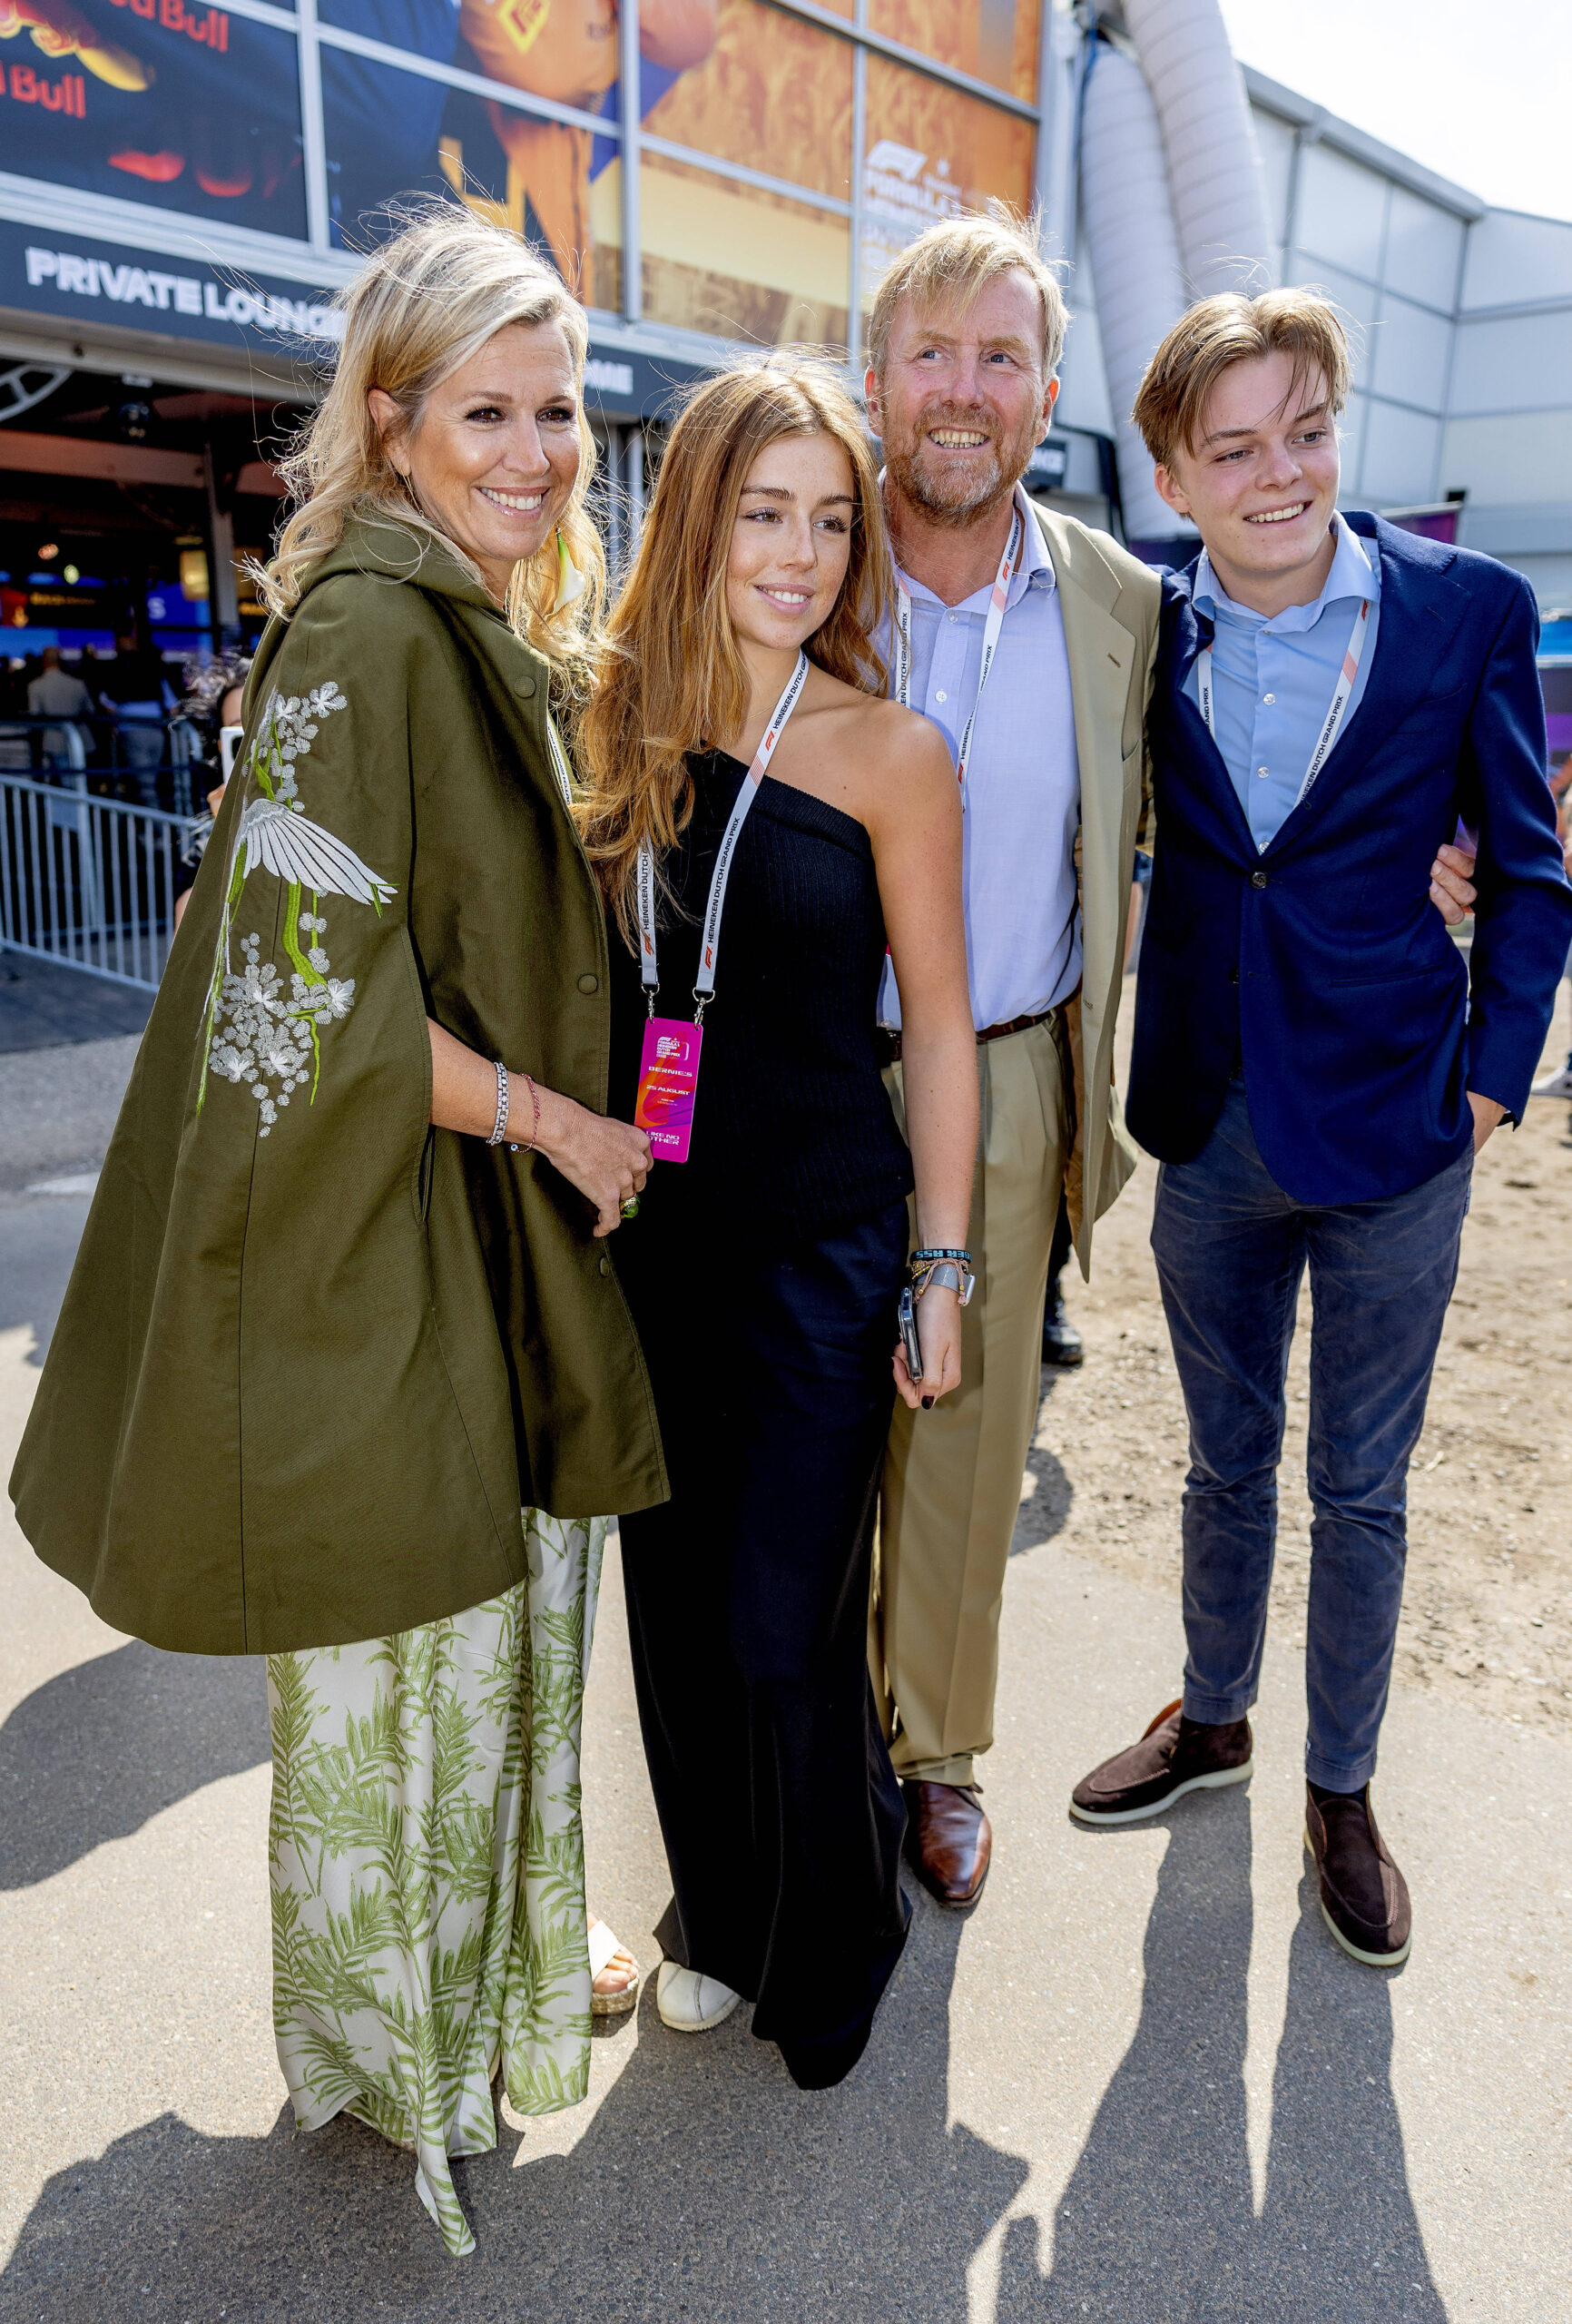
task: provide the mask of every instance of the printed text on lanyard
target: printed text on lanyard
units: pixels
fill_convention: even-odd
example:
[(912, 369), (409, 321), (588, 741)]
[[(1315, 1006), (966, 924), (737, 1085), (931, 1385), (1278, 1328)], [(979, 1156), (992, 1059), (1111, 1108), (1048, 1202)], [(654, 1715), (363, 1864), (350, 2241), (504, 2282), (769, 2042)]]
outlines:
[(655, 865), (648, 845), (640, 847), (635, 870), (642, 979), (648, 1010), (634, 1123), (648, 1133), (654, 1157), (681, 1163), (688, 1157), (702, 1036), (702, 1014), (714, 991), (722, 917), (730, 874), (742, 830), (786, 724), (802, 692), (810, 665), (801, 651), (737, 794), (721, 842), (704, 912), (692, 1021), (657, 1018), (653, 1012), (659, 987), (655, 908)]
[[(1339, 733), (1351, 696), (1369, 632), (1370, 600), (1364, 600), (1358, 608), (1331, 700), (1294, 803), (1302, 803), (1327, 761)], [(1206, 645), (1198, 655), (1196, 664), (1199, 707), (1212, 739), (1216, 743), (1212, 649)], [(1270, 842), (1260, 842), (1260, 852)]]

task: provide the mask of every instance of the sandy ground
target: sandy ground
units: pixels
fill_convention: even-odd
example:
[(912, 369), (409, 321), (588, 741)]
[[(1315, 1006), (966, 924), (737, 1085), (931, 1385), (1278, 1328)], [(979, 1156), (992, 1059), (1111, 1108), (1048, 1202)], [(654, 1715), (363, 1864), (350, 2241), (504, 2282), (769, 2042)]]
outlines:
[[(1410, 1567), (1395, 1673), (1400, 1679), (1563, 1737), (1572, 1735), (1572, 1107), (1539, 1098), (1518, 1131), (1499, 1130), (1479, 1156), (1459, 1276), (1410, 1482)], [(1148, 1246), (1156, 1168), (1147, 1159), (1097, 1230), (1091, 1285), (1066, 1274), (1066, 1305), (1086, 1341), (1086, 1364), (1079, 1373), (1044, 1374), (1045, 1403), (1016, 1541), (1018, 1551), (1052, 1537), (1113, 1571), (1149, 1583), (1165, 1573), (1178, 1590), (1178, 1502), (1186, 1460), (1185, 1422)], [(1277, 1641), (1303, 1644), (1311, 1509), (1304, 1487), (1310, 1295), (1306, 1285), (1290, 1370), (1288, 1434), (1281, 1476), (1282, 1518), (1272, 1614)], [(1561, 988), (1546, 1070), (1566, 1057), (1567, 987)], [(1125, 1077), (1132, 1007), (1122, 1010), (1120, 1081)]]

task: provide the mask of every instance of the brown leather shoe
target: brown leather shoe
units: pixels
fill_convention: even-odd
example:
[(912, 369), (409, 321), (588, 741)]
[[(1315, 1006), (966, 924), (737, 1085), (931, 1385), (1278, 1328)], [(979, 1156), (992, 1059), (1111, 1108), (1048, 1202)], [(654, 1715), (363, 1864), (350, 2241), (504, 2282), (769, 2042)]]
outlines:
[(940, 1904), (965, 1908), (977, 1901), (986, 1882), (991, 1856), (991, 1827), (975, 1787), (919, 1780), (903, 1786), (908, 1807), (906, 1856), (923, 1886)]
[(1315, 1790), (1307, 1782), (1305, 1841), (1315, 1863), (1323, 1919), (1340, 1947), (1353, 1959), (1374, 1966), (1395, 1967), (1407, 1959), (1411, 1946), (1411, 1906), (1407, 1885), (1380, 1835), (1370, 1804), (1368, 1784), (1358, 1793), (1344, 1795)]
[(1244, 1782), (1253, 1772), (1253, 1737), (1247, 1718), (1214, 1726), (1184, 1718), (1179, 1700), (1159, 1712), (1139, 1742), (1101, 1764), (1076, 1786), (1070, 1801), (1071, 1815), (1090, 1825), (1122, 1825), (1154, 1816), (1189, 1791)]

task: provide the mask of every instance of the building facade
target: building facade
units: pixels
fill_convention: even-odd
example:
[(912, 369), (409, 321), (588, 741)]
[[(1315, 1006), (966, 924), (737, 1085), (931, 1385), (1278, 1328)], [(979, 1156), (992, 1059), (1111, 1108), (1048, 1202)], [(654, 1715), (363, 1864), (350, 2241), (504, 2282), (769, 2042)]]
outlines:
[[(34, 0), (0, 31), (0, 583), (13, 658), (51, 642), (107, 653), (128, 629), (169, 657), (256, 625), (237, 558), (265, 552), (280, 503), (270, 457), (308, 408), (339, 320), (329, 301), (411, 194), (463, 199), (536, 238), (581, 292), (592, 316), (588, 399), (616, 486), (604, 508), (616, 552), (639, 517), (645, 461), (673, 393), (738, 347), (820, 341), (845, 350), (855, 379), (868, 307), (889, 258), (932, 220), (996, 199), (1041, 210), (1066, 250), (1073, 327), (1058, 424), (1033, 474), (1037, 490), (1116, 530), (1142, 483), (1120, 434), (1080, 207), (1086, 75), (1100, 52), (1131, 48), (1122, 11), (1019, 0)], [(1359, 385), (1348, 422), (1348, 498), (1387, 509), (1441, 506), (1435, 522), (1529, 573), (1547, 607), (1572, 601), (1572, 226), (1495, 211), (1256, 74), (1245, 75), (1266, 220), (1265, 271), (1324, 284), (1360, 327)]]

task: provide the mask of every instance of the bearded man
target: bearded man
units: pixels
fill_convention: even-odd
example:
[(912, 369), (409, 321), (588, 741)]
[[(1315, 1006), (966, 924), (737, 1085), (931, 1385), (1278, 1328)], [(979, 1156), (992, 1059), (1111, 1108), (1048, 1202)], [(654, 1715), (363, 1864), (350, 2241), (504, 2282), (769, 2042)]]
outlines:
[[(964, 1315), (963, 1384), (934, 1410), (897, 1413), (884, 1468), (878, 1590), (870, 1621), (870, 1662), (909, 1802), (909, 1855), (929, 1893), (953, 1906), (974, 1902), (987, 1876), (992, 1837), (976, 1787), (976, 1761), (992, 1744), (998, 1622), (1008, 1549), (1037, 1410), (1046, 1279), (1063, 1193), (1083, 1271), (1088, 1269), (1093, 1226), (1135, 1166), (1113, 1081), (1113, 1045), (1135, 852), (1149, 808), (1142, 733), (1160, 617), (1160, 580), (1108, 537), (1029, 502), (1020, 481), (1052, 419), (1066, 315), (1058, 287), (1028, 231), (1002, 218), (968, 216), (938, 225), (908, 248), (884, 279), (869, 324), (869, 422), (884, 445), (886, 507), (903, 586), (901, 632), (889, 641), (892, 685), (948, 739), (965, 798), (964, 894), (983, 1120), (968, 1239), (977, 1290)], [(881, 999), (892, 1099), (901, 1118), (899, 998), (889, 975)]]

